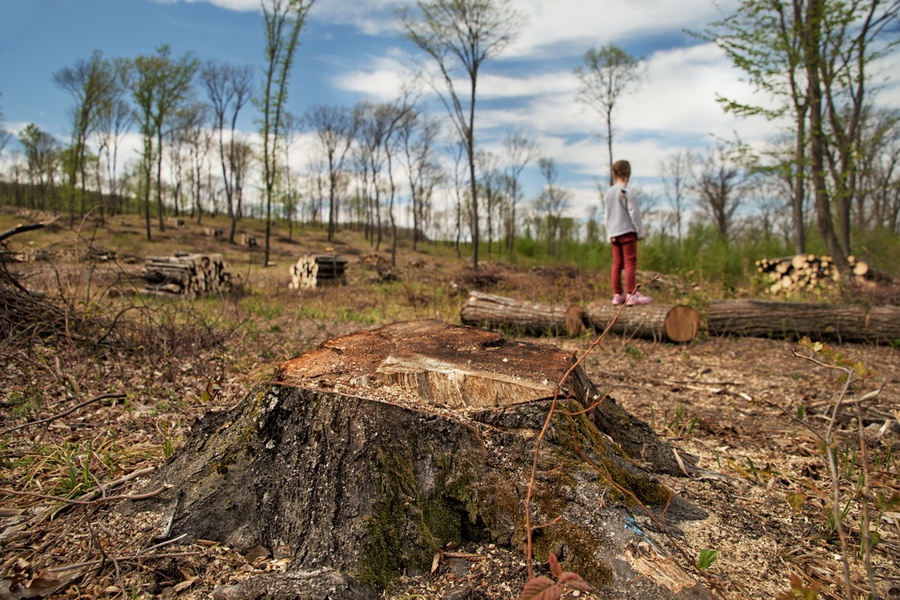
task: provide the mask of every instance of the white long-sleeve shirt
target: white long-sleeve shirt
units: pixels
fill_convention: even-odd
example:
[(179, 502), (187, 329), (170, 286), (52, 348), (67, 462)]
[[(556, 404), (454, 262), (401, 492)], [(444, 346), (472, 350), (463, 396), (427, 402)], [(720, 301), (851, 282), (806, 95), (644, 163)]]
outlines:
[(607, 234), (610, 239), (631, 232), (635, 232), (640, 240), (644, 237), (640, 208), (636, 197), (628, 193), (627, 189), (621, 183), (612, 186), (606, 194), (605, 203), (605, 211)]

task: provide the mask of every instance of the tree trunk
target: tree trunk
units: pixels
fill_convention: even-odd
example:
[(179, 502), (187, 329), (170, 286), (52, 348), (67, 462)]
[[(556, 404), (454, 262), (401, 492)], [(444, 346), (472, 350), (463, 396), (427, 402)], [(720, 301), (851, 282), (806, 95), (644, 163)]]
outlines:
[(603, 331), (610, 325), (610, 332), (626, 337), (634, 337), (650, 339), (656, 341), (667, 341), (682, 343), (692, 341), (700, 331), (701, 321), (699, 313), (694, 309), (685, 305), (674, 305), (654, 304), (626, 307), (616, 306), (606, 303), (596, 302), (590, 304), (586, 310), (587, 322), (597, 331)]
[(894, 342), (900, 338), (900, 306), (873, 307), (869, 311), (863, 305), (833, 305), (754, 300), (723, 300), (710, 303), (706, 312), (710, 334), (721, 335), (729, 334), (797, 339), (804, 337), (818, 340)]
[(464, 325), (468, 325), (512, 331), (527, 335), (558, 335), (565, 334), (571, 337), (577, 337), (584, 328), (583, 310), (576, 305), (555, 305), (546, 303), (522, 301), (485, 293), (472, 291), (460, 313), (461, 321)]
[[(491, 332), (430, 321), (412, 321), (330, 340), (311, 352), (280, 365), (273, 381), (258, 386), (232, 411), (209, 413), (195, 426), (187, 443), (162, 466), (147, 489), (157, 489), (162, 481), (173, 486), (160, 495), (126, 504), (124, 512), (155, 511), (164, 530), (160, 537), (219, 540), (241, 551), (259, 546), (276, 558), (291, 559), (285, 575), (340, 572), (339, 583), (347, 590), (354, 579), (377, 591), (408, 570), (427, 571), (446, 544), (476, 545), (493, 544), (524, 550), (524, 505), (536, 449), (538, 470), (532, 489), (533, 554), (538, 562), (564, 547), (567, 567), (610, 595), (654, 599), (687, 597), (652, 578), (643, 578), (628, 547), (641, 537), (628, 527), (643, 505), (658, 507), (660, 519), (699, 518), (700, 512), (662, 486), (637, 464), (651, 464), (671, 474), (680, 472), (670, 448), (655, 437), (647, 425), (626, 414), (613, 400), (603, 397), (567, 352), (551, 347), (507, 341)], [(557, 407), (541, 437), (551, 406)]]

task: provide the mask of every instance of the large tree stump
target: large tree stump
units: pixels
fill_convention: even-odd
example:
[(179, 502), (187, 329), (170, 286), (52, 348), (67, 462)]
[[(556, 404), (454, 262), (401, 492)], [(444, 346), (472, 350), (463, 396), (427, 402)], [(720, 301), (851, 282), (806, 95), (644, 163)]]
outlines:
[(670, 341), (678, 343), (688, 342), (694, 339), (700, 330), (701, 322), (699, 313), (691, 307), (684, 305), (672, 305), (654, 304), (631, 306), (624, 308), (601, 302), (590, 303), (586, 310), (586, 319), (595, 331), (603, 331), (612, 323), (611, 332), (626, 337), (634, 337), (650, 339), (656, 341)]
[(900, 307), (894, 306), (873, 307), (867, 310), (863, 305), (835, 305), (757, 300), (723, 300), (709, 303), (707, 311), (708, 328), (711, 334), (722, 335), (728, 334), (796, 339), (807, 337), (820, 340), (893, 342), (900, 339)]
[(174, 486), (161, 496), (129, 503), (132, 511), (154, 510), (166, 526), (164, 535), (219, 540), (241, 550), (261, 545), (277, 557), (291, 558), (287, 575), (323, 571), (343, 573), (336, 581), (350, 590), (353, 579), (376, 591), (405, 571), (428, 571), (436, 554), (448, 544), (496, 544), (521, 550), (525, 541), (524, 504), (537, 439), (557, 395), (556, 411), (542, 440), (532, 498), (533, 523), (545, 525), (534, 532), (535, 560), (546, 561), (549, 552), (562, 553), (563, 564), (612, 596), (645, 599), (688, 597), (665, 582), (689, 577), (669, 558), (649, 558), (660, 573), (676, 571), (681, 577), (658, 578), (636, 562), (629, 545), (637, 541), (632, 514), (641, 521), (641, 505), (659, 508), (658, 519), (696, 518), (700, 513), (662, 487), (642, 466), (648, 461), (667, 471), (676, 472), (671, 450), (646, 427), (601, 393), (579, 368), (573, 369), (574, 355), (553, 347), (506, 341), (496, 333), (432, 321), (412, 321), (338, 338), (280, 366), (273, 382), (258, 386), (233, 410), (205, 415), (183, 447), (161, 467), (148, 489), (167, 483)]
[(558, 335), (563, 334), (573, 337), (580, 335), (584, 325), (583, 309), (574, 304), (567, 305), (515, 300), (510, 298), (480, 292), (471, 291), (460, 313), (462, 324), (514, 332), (526, 335)]

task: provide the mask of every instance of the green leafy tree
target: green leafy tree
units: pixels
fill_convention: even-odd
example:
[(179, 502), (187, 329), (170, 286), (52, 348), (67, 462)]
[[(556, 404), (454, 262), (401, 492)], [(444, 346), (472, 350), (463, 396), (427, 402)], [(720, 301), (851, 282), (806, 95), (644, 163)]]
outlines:
[(47, 209), (48, 192), (53, 185), (54, 172), (58, 166), (60, 157), (60, 150), (58, 141), (50, 134), (41, 130), (35, 123), (29, 123), (19, 135), (19, 140), (24, 150), (30, 187), (31, 208)]
[[(159, 230), (164, 231), (162, 195), (162, 166), (163, 158), (162, 145), (163, 137), (179, 110), (190, 98), (194, 76), (199, 68), (199, 61), (188, 52), (177, 60), (172, 59), (169, 45), (163, 45), (158, 48), (155, 55), (137, 57), (133, 62), (133, 72), (130, 83), (133, 99), (136, 106), (136, 117), (143, 140), (143, 148), (141, 158), (141, 169), (143, 180), (140, 188), (143, 195), (147, 240), (151, 239), (150, 216), (150, 200), (151, 188), (155, 188)], [(155, 167), (155, 182), (151, 181)]]
[(599, 113), (606, 128), (606, 135), (609, 163), (609, 176), (610, 186), (614, 183), (612, 172), (613, 156), (613, 116), (621, 96), (637, 86), (643, 77), (643, 66), (641, 61), (614, 44), (610, 44), (598, 49), (592, 48), (585, 53), (582, 65), (575, 69), (580, 85), (576, 98)]
[(264, 87), (259, 102), (262, 112), (260, 133), (263, 140), (263, 170), (266, 201), (266, 223), (264, 265), (269, 265), (272, 207), (280, 170), (278, 166), (278, 143), (284, 127), (289, 80), (297, 45), (309, 11), (316, 0), (261, 0), (266, 38), (265, 52)]
[(896, 26), (900, 3), (895, 0), (855, 0), (851, 2), (836, 0), (742, 0), (733, 14), (712, 24), (699, 36), (717, 44), (738, 68), (747, 74), (749, 82), (774, 102), (774, 106), (745, 103), (725, 98), (721, 99), (726, 109), (742, 116), (762, 116), (769, 119), (787, 118), (796, 135), (795, 153), (789, 167), (794, 175), (793, 209), (798, 250), (804, 245), (803, 220), (804, 186), (811, 186), (818, 230), (838, 266), (847, 269), (851, 245), (851, 205), (859, 192), (860, 158), (863, 154), (863, 123), (867, 105), (871, 102), (872, 79), (876, 62), (897, 47)]
[(74, 222), (75, 210), (76, 188), (79, 178), (81, 188), (79, 213), (84, 215), (87, 178), (87, 151), (88, 137), (97, 130), (99, 113), (104, 105), (109, 103), (114, 96), (117, 88), (117, 74), (113, 62), (103, 58), (102, 53), (97, 49), (89, 60), (79, 59), (74, 65), (62, 68), (53, 75), (53, 81), (58, 87), (71, 94), (74, 102), (71, 108), (71, 143), (72, 149), (70, 160), (66, 161), (66, 166), (69, 191), (69, 202), (70, 224)]
[[(445, 93), (440, 95), (463, 145), (468, 162), (469, 192), (471, 201), (472, 265), (477, 270), (479, 247), (479, 219), (478, 184), (476, 177), (475, 125), (477, 81), (483, 64), (501, 53), (517, 34), (524, 21), (523, 15), (513, 7), (511, 0), (420, 0), (417, 4), (418, 10), (415, 14), (407, 9), (400, 12), (401, 23), (407, 37), (435, 63), (443, 80)], [(465, 76), (466, 87), (457, 79), (460, 75)]]

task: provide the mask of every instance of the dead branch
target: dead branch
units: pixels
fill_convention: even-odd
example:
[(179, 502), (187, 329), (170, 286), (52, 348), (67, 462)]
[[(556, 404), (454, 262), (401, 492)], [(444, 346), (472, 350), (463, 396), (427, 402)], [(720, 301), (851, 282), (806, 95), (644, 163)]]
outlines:
[(117, 398), (125, 398), (127, 394), (121, 393), (108, 393), (93, 398), (83, 402), (65, 411), (41, 420), (28, 422), (2, 431), (0, 431), (0, 436), (20, 430), (30, 426), (43, 425), (68, 415), (83, 407), (104, 399)]
[(0, 235), (0, 242), (1, 242), (10, 237), (17, 234), (42, 228), (46, 225), (43, 223), (32, 223), (30, 224), (21, 224), (3, 231)]
[(144, 494), (126, 495), (107, 496), (92, 500), (86, 501), (36, 493), (32, 492), (21, 492), (4, 488), (0, 488), (0, 494), (5, 494), (15, 496), (22, 496), (54, 501), (74, 505), (82, 505), (93, 506), (108, 502), (123, 500), (142, 500), (154, 497), (158, 495), (170, 487), (169, 485), (163, 485), (158, 488)]

